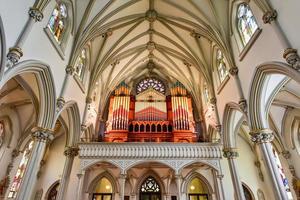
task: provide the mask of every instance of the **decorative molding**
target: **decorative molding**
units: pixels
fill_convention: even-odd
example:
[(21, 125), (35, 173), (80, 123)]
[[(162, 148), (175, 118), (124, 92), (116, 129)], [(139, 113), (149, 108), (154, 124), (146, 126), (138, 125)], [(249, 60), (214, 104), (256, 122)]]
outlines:
[(240, 110), (244, 112), (245, 113), (247, 113), (247, 100), (245, 99), (240, 99), (242, 100), (238, 100), (240, 101), (238, 102)]
[(63, 47), (59, 44), (58, 43), (51, 32), (48, 27), (45, 27), (44, 30), (49, 39), (54, 47), (61, 58), (63, 60), (65, 59), (65, 55)]
[(75, 72), (75, 68), (73, 66), (69, 65), (68, 65), (65, 70), (67, 74), (72, 76), (74, 73)]
[(266, 24), (271, 24), (271, 22), (276, 20), (277, 18), (277, 11), (275, 10), (270, 10), (266, 12), (265, 12), (262, 18), (263, 22)]
[(222, 90), (230, 79), (230, 76), (227, 74), (225, 78), (220, 84), (217, 89), (217, 94), (220, 94)]
[(32, 135), (33, 139), (39, 141), (49, 143), (47, 142), (51, 142), (54, 138), (54, 134), (53, 136), (54, 131), (49, 129), (47, 129), (40, 127), (35, 127), (30, 131), (32, 131)]
[(298, 54), (296, 49), (290, 48), (288, 48), (284, 50), (283, 57), (289, 65), (291, 65), (294, 69), (299, 70), (300, 68), (300, 58)]
[(251, 131), (250, 133), (251, 137), (251, 140), (255, 143), (266, 143), (271, 142), (274, 138), (273, 131), (268, 129), (262, 129), (260, 130)]
[(32, 7), (31, 7), (28, 12), (30, 18), (31, 18), (36, 22), (41, 22), (43, 18), (43, 14), (38, 8)]
[(232, 67), (229, 69), (229, 73), (233, 76), (237, 75), (239, 70), (238, 71), (238, 67)]
[(251, 48), (252, 46), (255, 42), (259, 36), (261, 34), (262, 30), (261, 28), (258, 28), (254, 33), (251, 38), (248, 42), (244, 47), (242, 51), (240, 53), (239, 57), (239, 61), (242, 61), (248, 52)]

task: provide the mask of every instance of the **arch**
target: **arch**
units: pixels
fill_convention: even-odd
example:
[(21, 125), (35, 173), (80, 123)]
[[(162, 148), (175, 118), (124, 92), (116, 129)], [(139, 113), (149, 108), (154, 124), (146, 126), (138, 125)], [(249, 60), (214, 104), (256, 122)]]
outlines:
[(153, 177), (158, 185), (159, 185), (160, 189), (160, 194), (165, 194), (166, 190), (164, 189), (166, 188), (163, 181), (162, 181), (160, 177), (156, 172), (152, 170), (148, 170), (147, 172), (143, 174), (139, 180), (137, 181), (136, 186), (136, 190), (135, 192), (139, 197), (141, 192), (140, 191), (141, 187), (145, 180), (149, 177)]
[(213, 198), (211, 196), (214, 192), (213, 188), (207, 179), (201, 174), (197, 172), (193, 171), (191, 171), (185, 178), (185, 180), (180, 187), (180, 191), (183, 193), (187, 193), (188, 189), (188, 187), (191, 181), (195, 178), (199, 178), (207, 187), (209, 195), (209, 199)]
[(288, 65), (284, 63), (278, 62), (269, 62), (260, 65), (256, 69), (252, 81), (250, 85), (249, 96), (249, 116), (250, 126), (252, 130), (257, 130), (267, 128), (269, 127), (268, 120), (268, 115), (270, 107), (276, 95), (286, 82), (291, 78), (300, 84), (300, 79), (299, 72)]
[(52, 126), (52, 128), (53, 130), (55, 126), (55, 122), (59, 119), (58, 118), (63, 112), (67, 112), (68, 120), (68, 124), (69, 124), (67, 136), (66, 146), (72, 146), (76, 144), (79, 140), (81, 132), (80, 121), (80, 115), (78, 106), (76, 102), (74, 101), (70, 101), (66, 102), (61, 110), (56, 114), (54, 122)]
[(255, 200), (254, 194), (253, 193), (249, 186), (243, 182), (242, 185), (243, 190), (245, 195), (245, 200)]
[(39, 109), (38, 113), (37, 126), (50, 129), (52, 128), (56, 107), (56, 100), (55, 87), (53, 79), (50, 68), (47, 64), (41, 62), (36, 60), (27, 60), (17, 64), (12, 68), (8, 69), (4, 75), (0, 83), (0, 89), (12, 78), (19, 75), (27, 73), (32, 73), (36, 76), (36, 80), (38, 85), (39, 95)]
[(107, 178), (110, 182), (112, 186), (113, 194), (114, 196), (114, 193), (118, 193), (119, 191), (119, 185), (117, 181), (116, 183), (117, 178), (112, 175), (112, 174), (107, 171), (105, 171), (95, 177), (89, 184), (87, 191), (90, 194), (88, 195), (92, 195), (99, 181), (103, 178)]
[(224, 148), (227, 148), (232, 147), (232, 148), (236, 147), (236, 139), (237, 133), (242, 123), (242, 122), (246, 120), (246, 116), (245, 115), (240, 109), (239, 105), (235, 103), (231, 102), (227, 104), (226, 104), (223, 116), (223, 122), (222, 131), (224, 146)]
[(300, 139), (298, 135), (299, 134), (300, 120), (300, 110), (298, 109), (289, 109), (285, 112), (282, 122), (283, 120), (283, 124), (282, 128), (281, 133), (285, 133), (284, 134), (282, 138), (284, 142), (282, 143), (287, 145), (285, 146), (289, 149), (295, 149), (297, 152), (299, 156), (300, 154)]
[(4, 71), (6, 63), (6, 41), (4, 28), (1, 16), (0, 14), (0, 81), (1, 81)]

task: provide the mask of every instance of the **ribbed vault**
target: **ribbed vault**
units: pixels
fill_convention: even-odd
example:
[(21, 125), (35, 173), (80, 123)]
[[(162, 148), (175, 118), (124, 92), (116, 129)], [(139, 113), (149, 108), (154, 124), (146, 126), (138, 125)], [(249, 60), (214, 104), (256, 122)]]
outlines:
[[(223, 51), (230, 66), (234, 66), (231, 54), (231, 48), (229, 44), (228, 13), (226, 9), (229, 5), (228, 1), (212, 0), (188, 0), (184, 1), (168, 0), (148, 0), (108, 1), (94, 0), (89, 3), (85, 12), (85, 16), (80, 25), (74, 48), (74, 57), (71, 63), (74, 63), (76, 58), (82, 48), (89, 48), (90, 55), (91, 73), (88, 95), (91, 95), (95, 89), (99, 89), (101, 94), (100, 105), (104, 106), (111, 91), (122, 81), (129, 82), (137, 77), (146, 76), (153, 74), (171, 82), (178, 80), (188, 89), (193, 97), (198, 111), (201, 111), (201, 87), (204, 81), (207, 82), (213, 95), (212, 78), (213, 52), (215, 47), (219, 48)], [(100, 111), (104, 109), (100, 107)]]

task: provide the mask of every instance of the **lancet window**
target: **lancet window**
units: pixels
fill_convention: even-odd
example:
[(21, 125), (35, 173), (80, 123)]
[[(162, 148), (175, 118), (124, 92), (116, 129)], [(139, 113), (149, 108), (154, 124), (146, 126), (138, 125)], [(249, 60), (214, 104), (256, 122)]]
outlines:
[(30, 141), (24, 151), (22, 157), (21, 161), (17, 170), (17, 172), (14, 178), (13, 179), (12, 186), (11, 184), (10, 190), (8, 196), (8, 198), (15, 198), (19, 189), (23, 177), (29, 160), (34, 143), (34, 141)]
[(248, 4), (244, 3), (243, 3), (239, 5), (237, 11), (237, 28), (241, 38), (243, 45), (246, 45), (249, 41), (255, 32), (258, 28), (258, 26), (255, 18)]
[(219, 48), (217, 51), (217, 67), (218, 75), (221, 83), (222, 82), (223, 82), (228, 74), (228, 70), (227, 70), (224, 58), (224, 56), (221, 50)]
[(83, 80), (85, 71), (86, 69), (86, 51), (87, 50), (83, 49), (77, 59), (75, 65), (75, 74), (81, 79), (79, 80)]
[(67, 8), (65, 4), (63, 3), (57, 3), (52, 13), (48, 23), (48, 27), (53, 35), (56, 41), (60, 44), (61, 44), (63, 37), (66, 31), (68, 13), (67, 12)]

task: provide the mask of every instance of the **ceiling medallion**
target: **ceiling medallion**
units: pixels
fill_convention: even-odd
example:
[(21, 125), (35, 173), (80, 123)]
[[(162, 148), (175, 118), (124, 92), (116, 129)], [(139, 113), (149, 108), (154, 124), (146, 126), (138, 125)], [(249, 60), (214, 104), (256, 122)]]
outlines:
[(154, 10), (148, 10), (146, 13), (146, 19), (150, 22), (154, 22), (156, 20), (157, 16), (157, 12)]

